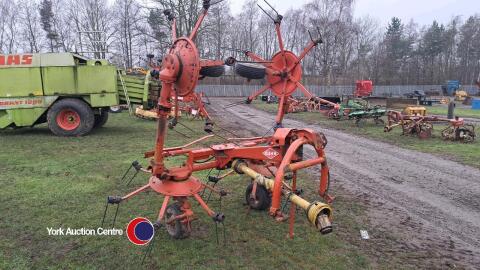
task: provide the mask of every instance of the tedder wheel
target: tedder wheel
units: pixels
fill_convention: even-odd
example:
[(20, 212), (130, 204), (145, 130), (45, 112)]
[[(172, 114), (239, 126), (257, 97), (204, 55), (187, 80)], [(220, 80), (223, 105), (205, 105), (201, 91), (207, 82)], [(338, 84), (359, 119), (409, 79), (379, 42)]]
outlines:
[(177, 216), (182, 215), (182, 212), (180, 206), (176, 203), (175, 203), (168, 206), (165, 213), (165, 223), (166, 229), (169, 235), (175, 239), (182, 239), (186, 238), (190, 235), (190, 231), (188, 230), (187, 225), (183, 223), (181, 219), (179, 219), (175, 220), (170, 223), (166, 222), (169, 220)]
[(251, 195), (253, 188), (253, 183), (250, 183), (247, 187), (246, 189), (245, 196), (247, 204), (253, 209), (258, 210), (264, 210), (270, 207), (271, 203), (271, 199), (270, 195), (265, 187), (261, 185), (257, 184), (256, 193), (256, 198), (257, 200), (252, 199), (250, 195)]
[(455, 140), (463, 140), (464, 143), (469, 143), (474, 142), (475, 138), (475, 127), (472, 125), (468, 124), (466, 125), (458, 128), (455, 133)]
[(236, 63), (235, 66), (235, 71), (238, 75), (248, 79), (263, 79), (265, 76), (266, 72), (265, 67), (262, 66), (257, 64)]
[(219, 77), (223, 75), (225, 71), (225, 67), (222, 65), (218, 66), (212, 66), (202, 67), (200, 71), (200, 75), (202, 76), (211, 77)]
[(58, 136), (81, 136), (85, 135), (91, 131), (95, 122), (95, 118), (94, 113), (88, 104), (79, 99), (67, 98), (59, 101), (52, 105), (47, 114), (48, 126), (52, 133)]
[(104, 126), (108, 120), (109, 115), (108, 110), (102, 109), (101, 108), (100, 114), (97, 115), (96, 113), (95, 118), (94, 128), (99, 128)]

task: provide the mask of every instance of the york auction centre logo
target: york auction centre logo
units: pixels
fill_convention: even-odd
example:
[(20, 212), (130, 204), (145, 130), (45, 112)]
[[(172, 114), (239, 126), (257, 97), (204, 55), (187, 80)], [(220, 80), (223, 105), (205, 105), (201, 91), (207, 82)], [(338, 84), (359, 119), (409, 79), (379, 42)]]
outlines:
[(154, 227), (152, 223), (146, 218), (141, 217), (137, 217), (129, 222), (127, 226), (127, 233), (126, 233), (128, 238), (133, 244), (138, 245), (145, 245), (149, 243), (153, 239), (154, 235)]

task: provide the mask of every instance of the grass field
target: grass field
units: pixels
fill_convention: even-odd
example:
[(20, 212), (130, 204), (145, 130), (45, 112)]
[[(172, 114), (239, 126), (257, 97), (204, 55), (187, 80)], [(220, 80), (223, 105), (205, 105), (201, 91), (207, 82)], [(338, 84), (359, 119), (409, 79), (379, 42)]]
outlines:
[[(136, 159), (146, 164), (141, 158), (144, 152), (152, 148), (155, 135), (155, 123), (130, 117), (123, 113), (113, 115), (105, 127), (95, 131), (89, 136), (78, 138), (63, 138), (53, 136), (44, 125), (32, 129), (8, 130), (0, 131), (0, 185), (0, 269), (138, 269), (146, 247), (137, 247), (130, 243), (125, 236), (48, 236), (47, 227), (96, 228), (100, 226), (107, 195), (122, 195), (147, 182), (147, 176), (138, 177), (132, 186), (127, 187), (118, 180), (132, 161)], [(335, 232), (323, 237), (309, 225), (303, 212), (298, 212), (295, 240), (286, 240), (288, 225), (277, 223), (264, 212), (247, 212), (244, 204), (244, 192), (248, 179), (236, 176), (227, 179), (220, 185), (230, 193), (223, 202), (223, 211), (226, 216), (227, 240), (225, 246), (216, 244), (214, 224), (196, 204), (193, 208), (200, 218), (193, 223), (193, 232), (191, 238), (184, 240), (171, 240), (163, 230), (158, 232), (151, 256), (146, 261), (144, 267), (150, 269), (359, 269), (375, 267), (388, 268), (403, 262), (401, 256), (394, 260), (369, 255), (355, 243), (360, 241), (358, 230), (367, 227), (366, 220), (361, 220), (365, 210), (357, 205), (349, 198), (338, 197), (334, 205)], [(138, 216), (144, 216), (154, 220), (161, 205), (161, 197), (152, 192), (138, 195), (121, 205), (115, 228), (124, 229), (131, 219)], [(200, 131), (203, 123), (190, 121), (188, 125), (199, 131), (188, 139), (172, 132), (168, 138), (168, 146), (181, 145), (203, 135)], [(316, 190), (316, 184), (303, 178), (299, 185), (305, 190)], [(305, 197), (313, 199), (315, 194), (307, 191)], [(212, 208), (219, 209), (218, 203), (211, 203)], [(184, 134), (189, 132), (179, 127)]]
[[(454, 113), (456, 116), (470, 118), (480, 118), (480, 110), (475, 110), (464, 108), (455, 108)], [(445, 106), (429, 106), (431, 107), (427, 107), (427, 113), (430, 114), (438, 115), (442, 115), (446, 116), (448, 112), (448, 108)]]
[[(321, 113), (314, 113), (304, 112), (288, 114), (287, 117), (289, 118), (301, 120), (311, 124), (317, 124), (324, 127), (340, 130), (353, 134), (389, 143), (401, 147), (438, 155), (447, 159), (451, 159), (465, 164), (480, 168), (480, 136), (480, 126), (476, 126), (477, 138), (475, 142), (468, 144), (457, 142), (446, 141), (441, 138), (441, 131), (445, 125), (434, 125), (433, 138), (422, 140), (415, 136), (405, 136), (401, 135), (401, 128), (394, 128), (390, 133), (385, 133), (382, 126), (375, 125), (372, 120), (368, 120), (364, 126), (360, 128), (356, 127), (354, 121), (346, 121), (348, 120), (338, 121), (329, 119)], [(277, 104), (268, 104), (258, 101), (252, 103), (256, 108), (264, 110), (269, 112), (276, 113), (277, 109)], [(428, 113), (433, 114), (428, 107)]]

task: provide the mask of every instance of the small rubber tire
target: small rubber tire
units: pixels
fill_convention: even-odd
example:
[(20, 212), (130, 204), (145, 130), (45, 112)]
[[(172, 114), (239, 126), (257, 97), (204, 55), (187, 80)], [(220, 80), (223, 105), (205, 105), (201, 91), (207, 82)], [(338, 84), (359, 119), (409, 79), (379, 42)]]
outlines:
[(100, 128), (104, 126), (107, 122), (109, 117), (109, 113), (108, 110), (102, 109), (100, 112), (100, 114), (95, 114), (95, 119), (94, 128)]
[(261, 79), (265, 78), (266, 73), (266, 69), (262, 66), (257, 64), (235, 63), (235, 72), (240, 76), (249, 79)]
[(251, 192), (252, 194), (253, 187), (253, 183), (251, 183), (247, 186), (246, 190), (245, 195), (246, 202), (250, 207), (251, 208), (255, 210), (265, 210), (269, 208), (271, 204), (271, 197), (269, 193), (265, 187), (259, 184), (257, 184), (256, 193), (257, 202), (253, 201), (250, 197)]
[[(89, 105), (83, 101), (79, 99), (71, 98), (65, 98), (67, 99), (62, 99), (53, 104), (49, 110), (48, 109), (47, 118), (48, 126), (52, 133), (58, 136), (62, 136), (66, 137), (73, 136), (83, 136), (87, 134), (92, 130), (95, 123), (95, 116), (93, 111)], [(60, 122), (59, 117), (66, 112), (70, 112), (74, 114), (80, 119), (73, 119), (74, 123), (78, 121), (78, 124), (72, 124), (71, 129), (65, 129)]]
[(190, 233), (185, 224), (182, 223), (180, 219), (175, 220), (173, 224), (172, 225), (168, 224), (167, 225), (167, 220), (171, 218), (173, 216), (178, 216), (182, 214), (183, 214), (180, 207), (177, 203), (173, 203), (175, 204), (171, 204), (166, 208), (165, 215), (164, 220), (165, 218), (165, 225), (167, 232), (172, 238), (177, 239), (182, 239), (187, 238), (190, 234)]
[(109, 112), (112, 113), (121, 113), (123, 110), (121, 106), (110, 106), (109, 108)]
[(200, 75), (202, 76), (209, 77), (218, 77), (222, 76), (225, 72), (225, 67), (222, 65), (218, 66), (210, 66), (202, 67), (200, 71)]

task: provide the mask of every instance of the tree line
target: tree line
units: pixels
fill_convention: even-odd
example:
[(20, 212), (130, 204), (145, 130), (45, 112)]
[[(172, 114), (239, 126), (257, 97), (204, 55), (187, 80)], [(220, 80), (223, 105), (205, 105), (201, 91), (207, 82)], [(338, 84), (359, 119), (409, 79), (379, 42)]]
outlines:
[[(303, 6), (288, 10), (283, 14), (282, 29), (283, 38), (287, 49), (299, 54), (310, 40), (309, 30), (314, 37), (321, 35), (323, 42), (303, 60), (304, 73), (318, 78), (319, 83), (326, 85), (352, 84), (355, 80), (370, 79), (380, 85), (407, 84), (441, 84), (450, 79), (460, 80), (464, 84), (474, 84), (480, 72), (480, 15), (476, 14), (468, 17), (456, 16), (444, 25), (434, 20), (431, 24), (421, 26), (413, 20), (406, 22), (394, 17), (385, 27), (369, 16), (359, 18), (354, 16), (354, 0), (312, 0)], [(121, 67), (146, 66), (146, 54), (153, 53), (159, 60), (171, 42), (170, 24), (162, 12), (168, 8), (176, 15), (178, 36), (191, 32), (202, 6), (202, 0), (152, 0), (147, 3), (141, 0), (0, 0), (0, 53), (7, 54), (23, 52), (82, 52), (96, 58), (106, 58)], [(257, 6), (257, 0), (247, 0), (238, 14), (232, 15), (228, 0), (212, 6), (197, 38), (197, 42), (202, 58), (221, 59), (231, 56), (245, 60), (242, 50), (250, 50), (268, 60), (279, 49), (273, 21)]]

